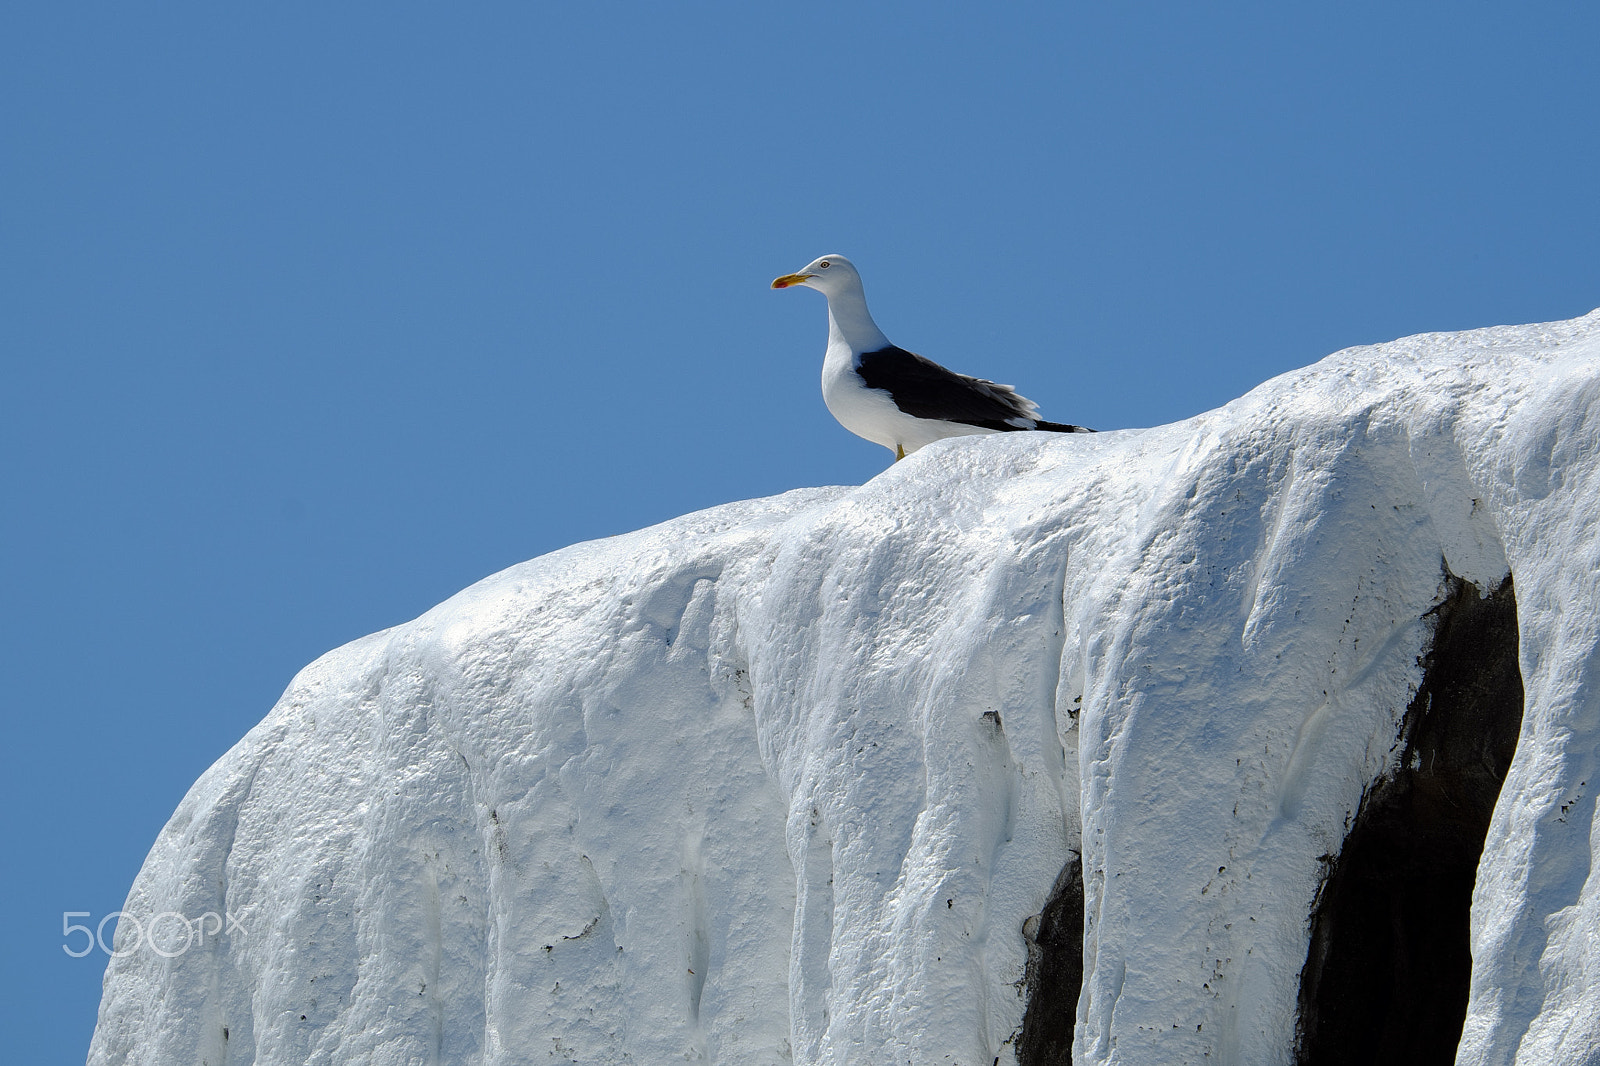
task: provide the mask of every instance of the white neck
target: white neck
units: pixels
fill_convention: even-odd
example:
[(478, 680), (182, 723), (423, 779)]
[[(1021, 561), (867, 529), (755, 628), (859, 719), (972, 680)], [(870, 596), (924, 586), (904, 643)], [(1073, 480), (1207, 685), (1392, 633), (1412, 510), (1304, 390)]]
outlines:
[(837, 341), (843, 341), (855, 353), (876, 351), (891, 346), (891, 342), (877, 326), (868, 312), (864, 294), (858, 285), (845, 290), (827, 293), (831, 346)]

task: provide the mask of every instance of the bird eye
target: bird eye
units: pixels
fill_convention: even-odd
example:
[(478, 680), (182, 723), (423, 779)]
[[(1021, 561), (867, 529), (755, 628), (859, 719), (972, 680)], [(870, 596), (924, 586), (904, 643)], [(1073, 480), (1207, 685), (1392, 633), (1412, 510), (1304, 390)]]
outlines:
[(823, 260), (819, 265), (820, 268), (824, 269), (828, 268), (830, 265), (829, 261)]

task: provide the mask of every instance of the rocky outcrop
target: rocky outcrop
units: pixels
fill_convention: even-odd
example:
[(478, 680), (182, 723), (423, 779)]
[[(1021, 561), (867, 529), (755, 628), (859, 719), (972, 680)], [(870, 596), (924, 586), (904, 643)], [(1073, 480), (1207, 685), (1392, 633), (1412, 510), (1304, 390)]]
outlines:
[[(109, 969), (90, 1063), (963, 1063), (1086, 1063), (1312, 1063), (1329, 1047), (1442, 1048), (1457, 1029), (1461, 1064), (1588, 1064), (1600, 1039), (1600, 884), (1594, 787), (1600, 750), (1600, 313), (1574, 322), (1419, 337), (1340, 353), (1191, 421), (1139, 432), (951, 439), (931, 445), (861, 488), (808, 490), (714, 509), (638, 533), (563, 550), (484, 580), (414, 621), (332, 652), (300, 674), (268, 717), (195, 785), (153, 847), (125, 906), (132, 915), (230, 913), (239, 926), (175, 952), (122, 943)], [(1351, 1035), (1352, 1002), (1418, 1020)], [(1511, 699), (1510, 642), (1523, 696)], [(1411, 980), (1435, 963), (1448, 981)]]

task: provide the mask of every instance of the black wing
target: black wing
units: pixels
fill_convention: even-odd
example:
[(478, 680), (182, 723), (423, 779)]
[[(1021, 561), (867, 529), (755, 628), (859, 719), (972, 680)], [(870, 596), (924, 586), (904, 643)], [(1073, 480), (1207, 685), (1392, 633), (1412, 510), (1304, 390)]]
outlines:
[(1031, 429), (1038, 420), (1036, 407), (1009, 387), (989, 381), (955, 373), (925, 358), (896, 346), (860, 355), (857, 365), (859, 375), (868, 387), (886, 391), (901, 411), (913, 417), (962, 423), (1000, 431)]

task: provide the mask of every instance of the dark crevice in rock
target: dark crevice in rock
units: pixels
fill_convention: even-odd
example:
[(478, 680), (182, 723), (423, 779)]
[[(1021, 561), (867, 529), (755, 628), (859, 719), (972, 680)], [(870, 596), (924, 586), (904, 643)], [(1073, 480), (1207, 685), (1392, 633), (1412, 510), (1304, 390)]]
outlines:
[(1074, 853), (1058, 876), (1042, 913), (1025, 922), (1023, 932), (1028, 942), (1028, 960), (1024, 979), (1027, 1005), (1017, 1045), (1018, 1066), (1070, 1066), (1077, 1007), (1083, 974), (1084, 889), (1080, 856)]
[(1515, 604), (1511, 577), (1486, 598), (1472, 585), (1449, 575), (1447, 599), (1435, 610), (1433, 647), (1423, 659), (1424, 679), (1404, 718), (1400, 741), (1405, 747), (1397, 770), (1368, 789), (1338, 858), (1324, 856), (1330, 868), (1313, 910), (1310, 952), (1301, 976), (1296, 1056), (1298, 1066), (1332, 1066), (1352, 1063), (1418, 1066), (1453, 1063), (1466, 1012), (1470, 973), (1468, 913), (1476, 872), (1490, 817), (1515, 749), (1523, 709)]

